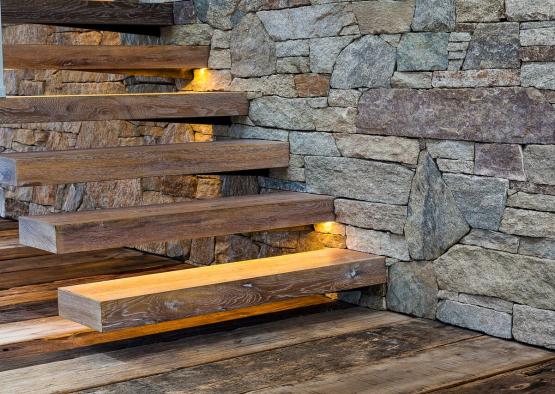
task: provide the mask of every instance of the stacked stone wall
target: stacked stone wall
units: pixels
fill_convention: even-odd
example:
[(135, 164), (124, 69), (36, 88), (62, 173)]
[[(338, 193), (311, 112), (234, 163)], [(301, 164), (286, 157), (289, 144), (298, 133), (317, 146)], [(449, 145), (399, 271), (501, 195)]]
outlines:
[[(5, 191), (7, 213), (41, 212), (175, 201), (179, 199), (286, 190), (335, 195), (337, 222), (289, 231), (239, 235), (150, 246), (150, 250), (172, 254), (201, 263), (224, 262), (330, 246), (347, 248), (387, 256), (389, 285), (341, 294), (346, 301), (433, 319), (541, 346), (555, 349), (555, 0), (383, 0), (361, 1), (307, 0), (195, 0), (198, 23), (164, 29), (160, 42), (179, 45), (212, 45), (208, 70), (196, 70), (193, 81), (102, 76), (96, 74), (57, 72), (41, 73), (13, 72), (8, 85), (17, 94), (178, 90), (246, 91), (252, 101), (249, 117), (235, 118), (231, 127), (214, 127), (123, 122), (9, 126), (0, 129), (0, 145), (9, 151), (209, 140), (213, 138), (250, 138), (289, 141), (291, 148), (290, 166), (257, 178), (184, 177), (140, 180)], [(8, 35), (19, 41), (48, 40), (59, 43), (92, 41), (97, 44), (146, 42), (144, 38), (64, 29), (8, 28)]]

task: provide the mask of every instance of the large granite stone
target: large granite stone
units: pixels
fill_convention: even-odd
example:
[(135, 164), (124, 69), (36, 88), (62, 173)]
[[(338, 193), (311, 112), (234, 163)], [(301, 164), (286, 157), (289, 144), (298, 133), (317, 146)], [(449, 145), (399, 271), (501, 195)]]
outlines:
[(519, 24), (512, 22), (502, 22), (504, 23), (484, 24), (479, 24), (476, 28), (469, 46), (466, 58), (462, 68), (466, 70), (470, 69), (507, 68), (520, 68), (519, 53), (520, 44), (519, 33)]
[(448, 300), (439, 302), (437, 313), (437, 318), (442, 322), (483, 332), (489, 335), (508, 339), (512, 338), (511, 330), (512, 324), (512, 316), (506, 312), (502, 312), (487, 308)]
[(490, 250), (472, 246), (456, 245), (433, 263), (437, 276), (439, 288), (445, 290), (495, 297), (540, 308), (552, 308), (555, 303), (555, 260), (550, 260)]
[(476, 175), (481, 175), (504, 178), (511, 180), (526, 181), (526, 176), (524, 172), (523, 157), (522, 149), (520, 145), (508, 144), (476, 144), (475, 151), (475, 164), (474, 171)]
[(456, 10), (457, 22), (494, 22), (499, 20), (504, 17), (504, 12), (505, 0), (456, 0)]
[(434, 73), (432, 83), (434, 88), (460, 88), (483, 87), (520, 86), (520, 74), (519, 70), (507, 69), (486, 69), (483, 70), (449, 71), (438, 71)]
[(524, 305), (515, 305), (513, 317), (513, 334), (515, 339), (519, 341), (534, 345), (555, 349), (555, 311), (551, 310), (539, 309)]
[(507, 202), (507, 206), (518, 208), (528, 209), (540, 211), (555, 212), (555, 196), (551, 195), (543, 194), (533, 194), (522, 192), (518, 192), (509, 196)]
[(415, 164), (417, 163), (420, 150), (418, 140), (398, 137), (390, 137), (374, 136), (355, 134), (337, 134), (336, 137), (337, 146), (342, 156), (347, 157), (378, 160), (381, 161), (389, 161), (410, 164)]
[(352, 36), (347, 36), (345, 37), (328, 37), (311, 39), (309, 43), (310, 53), (309, 58), (311, 71), (317, 73), (325, 73), (332, 74), (336, 60), (341, 51), (350, 43), (354, 40)]
[(194, 3), (196, 14), (200, 21), (207, 23), (216, 28), (226, 30), (231, 29), (232, 25), (232, 16), (240, 0), (228, 0), (224, 1), (214, 0), (195, 0)]
[(391, 77), (394, 74), (396, 49), (380, 38), (375, 36), (368, 35), (350, 44), (342, 51), (337, 59), (333, 72), (331, 80), (331, 88), (346, 89), (368, 87), (385, 87), (389, 86)]
[(555, 19), (555, 0), (506, 0), (506, 14), (509, 20), (520, 21), (551, 20)]
[(389, 34), (402, 33), (410, 30), (415, 6), (415, 0), (409, 0), (393, 1), (387, 0), (385, 1), (365, 1), (353, 3), (353, 10), (360, 28), (361, 34)]
[(354, 226), (376, 230), (388, 231), (402, 236), (407, 216), (407, 207), (398, 205), (393, 205), (342, 199), (335, 199), (335, 205), (336, 221)]
[(521, 71), (522, 86), (529, 87), (535, 87), (539, 89), (546, 89), (555, 90), (555, 78), (552, 77), (555, 75), (555, 62), (549, 62), (545, 63), (535, 63), (523, 64)]
[(473, 228), (477, 228), (489, 230), (498, 230), (505, 205), (509, 183), (507, 180), (496, 178), (470, 176), (458, 174), (444, 174), (443, 177), (447, 185), (452, 192), (458, 206), (466, 220)]
[(544, 238), (525, 238), (521, 238), (518, 252), (521, 254), (526, 255), (549, 259), (555, 260), (555, 240)]
[(432, 158), (428, 153), (424, 151), (421, 155), (412, 186), (408, 209), (408, 216), (405, 228), (405, 234), (411, 257), (416, 260), (431, 260), (437, 258), (449, 248), (460, 240), (470, 229), (459, 209), (453, 195), (446, 185)]
[(471, 232), (462, 239), (461, 243), (469, 245), (479, 246), (485, 248), (498, 250), (513, 253), (517, 253), (519, 246), (519, 238), (515, 236), (488, 230), (472, 229)]
[(501, 224), (500, 231), (511, 234), (532, 237), (543, 237), (555, 239), (555, 213), (519, 209), (507, 208), (505, 211)]
[(317, 98), (307, 98), (291, 99), (274, 96), (269, 96), (256, 99), (251, 102), (249, 117), (256, 125), (276, 128), (298, 130), (316, 130), (314, 109), (321, 108), (325, 105), (325, 101)]
[(555, 46), (555, 27), (546, 27), (544, 28), (528, 29), (520, 31), (520, 42), (521, 46)]
[(358, 133), (368, 134), (391, 135), (426, 138), (528, 144), (532, 143), (555, 144), (555, 133), (552, 128), (555, 123), (555, 110), (544, 95), (539, 90), (518, 88), (492, 88), (490, 89), (445, 89), (423, 90), (401, 89), (372, 89), (364, 93), (359, 103), (359, 112), (357, 122)]
[(291, 153), (295, 154), (306, 155), (331, 156), (341, 156), (335, 144), (335, 141), (331, 133), (309, 132), (290, 132), (290, 143)]
[(349, 249), (383, 256), (392, 257), (399, 260), (408, 261), (409, 257), (407, 246), (403, 236), (377, 231), (348, 226), (346, 231), (347, 235), (347, 248)]
[(242, 77), (246, 77), (263, 76), (273, 74), (276, 70), (276, 54), (275, 45), (264, 28), (258, 17), (254, 13), (244, 17), (238, 25), (232, 30), (230, 46), (232, 62), (231, 71), (235, 76)]
[[(552, 159), (555, 157), (555, 145), (528, 145), (524, 150), (524, 159), (525, 171), (530, 182), (548, 185), (555, 185), (555, 160)], [(553, 144), (553, 141), (546, 140), (548, 141), (537, 141), (541, 143), (549, 143)]]
[(448, 66), (448, 52), (447, 48), (449, 39), (449, 33), (407, 33), (402, 36), (398, 49), (397, 56), (398, 65), (397, 67), (398, 71), (420, 71), (447, 70)]
[(382, 203), (402, 205), (406, 204), (408, 200), (413, 171), (399, 165), (355, 159), (330, 157), (319, 157), (315, 156), (305, 158), (307, 188), (309, 192)]
[(415, 31), (450, 31), (455, 29), (456, 17), (455, 0), (417, 0), (414, 18), (412, 24), (412, 29)]
[(344, 4), (325, 4), (272, 11), (261, 11), (257, 13), (269, 34), (274, 39), (280, 41), (292, 39), (298, 39), (320, 37), (337, 36), (345, 27), (356, 23), (355, 17), (349, 6)]
[(435, 319), (436, 313), (438, 289), (434, 271), (431, 262), (399, 262), (389, 266), (388, 284), (387, 295), (386, 296), (388, 309), (398, 312), (431, 319)]

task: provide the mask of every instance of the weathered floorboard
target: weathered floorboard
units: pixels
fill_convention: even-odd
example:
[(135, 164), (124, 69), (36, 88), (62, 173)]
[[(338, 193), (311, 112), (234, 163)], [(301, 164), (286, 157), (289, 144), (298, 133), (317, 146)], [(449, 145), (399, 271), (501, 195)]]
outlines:
[(96, 46), (78, 45), (74, 46), (64, 45), (4, 45), (4, 60), (6, 68), (15, 69), (27, 69), (42, 70), (46, 69), (75, 70), (97, 72), (105, 72), (138, 75), (154, 75), (176, 77), (183, 77), (193, 69), (204, 68), (208, 67), (209, 46), (170, 46), (166, 45), (152, 46)]
[[(212, 142), (146, 146), (139, 146), (45, 152), (33, 152), (0, 154), (0, 183), (16, 186), (44, 185), (151, 177), (156, 176), (202, 174), (258, 169), (287, 167), (289, 162), (289, 144), (282, 142), (254, 140), (233, 140)], [(17, 223), (12, 227), (17, 229)]]
[(131, 120), (174, 119), (239, 116), (248, 114), (248, 101), (245, 94), (229, 92), (194, 92), (192, 93), (171, 93), (88, 95), (40, 96), (18, 96), (8, 97), (0, 101), (0, 123), (28, 123), (106, 120)]
[(358, 308), (286, 319), (280, 321), (219, 333), (187, 338), (169, 343), (160, 343), (87, 356), (40, 365), (0, 372), (0, 393), (16, 394), (70, 392), (152, 375), (254, 353), (354, 332), (358, 332), (409, 320), (408, 317), (385, 312), (372, 312)]
[(104, 249), (157, 241), (171, 240), (178, 236), (183, 239), (198, 238), (297, 226), (329, 221), (335, 218), (332, 197), (289, 192), (195, 201), (137, 207), (99, 210), (20, 218), (20, 242), (25, 245), (61, 254), (83, 251)]
[(146, 325), (214, 312), (236, 309), (306, 295), (321, 294), (385, 283), (386, 275), (384, 258), (344, 249), (325, 249), (315, 251), (205, 267), (69, 287), (59, 289), (58, 299), (60, 316), (103, 332), (129, 327)]

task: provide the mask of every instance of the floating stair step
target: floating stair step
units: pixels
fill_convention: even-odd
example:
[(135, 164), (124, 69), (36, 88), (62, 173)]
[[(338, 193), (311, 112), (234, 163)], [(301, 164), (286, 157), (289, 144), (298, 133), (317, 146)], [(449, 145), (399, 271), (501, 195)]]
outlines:
[(0, 262), (7, 260), (23, 258), (28, 257), (45, 255), (49, 254), (48, 252), (41, 250), (25, 246), (20, 244), (18, 236), (4, 236), (0, 234)]
[(50, 45), (4, 45), (4, 54), (5, 68), (16, 69), (33, 69), (37, 70), (50, 69), (75, 70), (138, 75), (154, 75), (183, 78), (190, 76), (190, 70), (208, 67), (209, 47), (205, 46), (72, 46)]
[(176, 119), (224, 117), (247, 115), (249, 105), (246, 95), (242, 93), (218, 92), (209, 93), (181, 93), (147, 94), (81, 95), (51, 96), (15, 96), (0, 100), (0, 123), (27, 123), (104, 120), (153, 120), (160, 119), (167, 120)]
[(12, 153), (0, 155), (0, 183), (17, 186), (43, 185), (139, 178), (156, 176), (202, 174), (271, 168), (287, 167), (289, 162), (289, 144), (282, 142), (254, 140), (234, 140), (226, 141), (164, 145), (123, 147), (46, 152)]
[(146, 325), (219, 311), (230, 310), (295, 297), (332, 292), (385, 283), (386, 279), (384, 258), (344, 249), (325, 249), (317, 251), (191, 269), (75, 286), (59, 289), (59, 310), (61, 316), (102, 332), (129, 327)]
[(25, 245), (59, 254), (104, 249), (158, 241), (216, 236), (305, 225), (334, 220), (334, 201), (332, 197), (291, 192), (260, 194), (259, 195), (190, 201), (180, 203), (56, 214), (41, 216), (21, 217), (19, 221), (20, 227), (20, 242)]
[(147, 26), (158, 27), (179, 24), (195, 23), (194, 8), (192, 1), (179, 1), (172, 3), (140, 3), (136, 1), (119, 0), (115, 1), (53, 0), (2, 0), (2, 23), (17, 24), (44, 24), (89, 27), (97, 27), (106, 30), (120, 30), (121, 26), (142, 27)]

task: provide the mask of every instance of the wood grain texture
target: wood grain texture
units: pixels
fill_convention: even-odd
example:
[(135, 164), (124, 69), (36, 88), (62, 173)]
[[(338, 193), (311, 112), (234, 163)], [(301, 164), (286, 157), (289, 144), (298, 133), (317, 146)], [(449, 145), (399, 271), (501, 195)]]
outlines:
[(16, 235), (15, 237), (0, 237), (0, 262), (7, 260), (17, 259), (27, 257), (48, 255), (49, 253), (45, 251), (25, 246), (19, 243), (19, 239)]
[(225, 235), (237, 233), (262, 231), (274, 228), (283, 228), (335, 220), (333, 197), (290, 192), (257, 195), (182, 202), (171, 204), (77, 212), (20, 218), (20, 242), (25, 245), (60, 254), (103, 249), (156, 241), (171, 240), (179, 237), (183, 239)]
[(338, 249), (325, 249), (316, 251), (191, 269), (63, 288), (59, 289), (58, 301), (60, 316), (78, 322), (101, 332), (107, 332), (122, 328), (152, 324), (219, 311), (231, 310), (300, 296), (321, 294), (386, 283), (385, 258), (353, 251)]
[(311, 381), (260, 390), (255, 392), (274, 394), (294, 393), (299, 394), (322, 394), (327, 393), (360, 394), (366, 393), (397, 394), (412, 392), (429, 392), (454, 386), (520, 368), (555, 359), (555, 353), (526, 346), (517, 343), (484, 336), (417, 353), (411, 356), (390, 359), (345, 371), (333, 371), (322, 375)]
[(236, 329), (221, 333), (202, 335), (183, 339), (169, 343), (159, 343), (81, 357), (40, 365), (0, 372), (0, 393), (16, 394), (33, 392), (34, 394), (49, 393), (70, 392), (170, 371), (278, 348), (354, 332), (358, 332), (409, 320), (408, 317), (386, 312), (373, 312), (360, 308), (285, 319), (280, 321)]
[(86, 25), (95, 26), (99, 25), (168, 26), (178, 23), (194, 23), (194, 18), (191, 1), (179, 1), (177, 18), (174, 17), (174, 3), (140, 3), (136, 1), (123, 0), (113, 1), (58, 0), (27, 0), (23, 1), (11, 0), (2, 0), (2, 22), (7, 23), (49, 24), (58, 25)]
[(74, 46), (50, 45), (4, 45), (4, 59), (6, 68), (15, 69), (32, 69), (36, 70), (53, 69), (91, 71), (99, 72), (104, 71), (113, 73), (132, 74), (156, 74), (164, 77), (169, 70), (171, 75), (183, 75), (183, 72), (198, 68), (208, 68), (209, 46), (92, 46), (78, 45)]
[(248, 101), (245, 94), (241, 93), (223, 92), (195, 93), (133, 94), (92, 95), (38, 96), (19, 96), (9, 97), (0, 101), (0, 123), (64, 122), (69, 121), (106, 120), (132, 120), (175, 119), (240, 116), (248, 114)]
[(287, 167), (289, 162), (289, 143), (255, 140), (233, 140), (215, 142), (123, 147), (47, 152), (13, 153), (0, 154), (0, 183), (19, 186), (62, 184), (82, 182), (127, 179), (172, 175), (206, 174), (257, 169)]
[[(325, 308), (332, 308), (337, 302), (325, 296), (307, 296), (253, 307), (241, 308), (233, 311), (219, 312), (141, 327), (128, 328), (107, 333), (99, 333), (85, 326), (62, 318), (57, 316), (16, 322), (5, 324), (0, 324), (0, 346), (3, 350), (3, 358), (0, 362), (0, 371), (61, 360), (76, 354), (83, 355), (87, 353), (89, 347), (138, 338), (166, 333), (175, 333), (175, 338), (183, 337), (191, 334), (192, 329), (201, 330), (208, 326), (229, 322), (240, 324), (240, 320), (253, 317), (284, 312), (312, 312), (314, 307)], [(182, 331), (181, 335), (176, 331)]]

